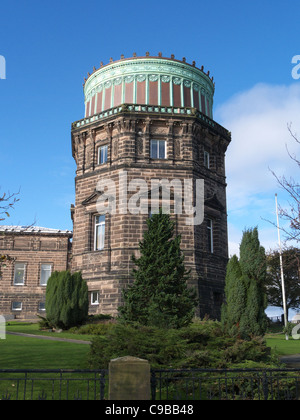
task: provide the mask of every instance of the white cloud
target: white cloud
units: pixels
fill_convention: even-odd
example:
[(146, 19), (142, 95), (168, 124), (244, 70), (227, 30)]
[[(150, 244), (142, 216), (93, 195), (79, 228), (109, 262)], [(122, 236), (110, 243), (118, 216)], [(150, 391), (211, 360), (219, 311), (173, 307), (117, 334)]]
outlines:
[[(262, 223), (262, 221), (258, 227), (259, 233), (259, 239), (262, 246), (264, 246), (266, 252), (269, 252), (271, 250), (278, 249), (278, 235), (276, 227), (275, 227), (269, 223)], [(255, 227), (253, 226), (246, 226), (240, 229), (233, 223), (229, 221), (228, 225), (229, 239), (228, 245), (229, 251), (229, 257), (232, 257), (235, 253), (239, 258), (239, 249), (243, 234), (243, 232), (246, 228)]]
[(216, 120), (232, 132), (232, 141), (228, 149), (226, 160), (228, 186), (230, 193), (234, 196), (247, 199), (253, 195), (267, 192), (274, 188), (276, 182), (269, 169), (273, 169), (277, 173), (282, 174), (291, 169), (291, 161), (286, 150), (286, 143), (291, 150), (295, 152), (295, 144), (287, 129), (287, 124), (292, 123), (292, 129), (300, 134), (300, 124), (299, 120), (300, 110), (300, 83), (289, 86), (275, 86), (260, 84), (247, 91), (236, 95), (216, 110)]
[[(262, 243), (267, 249), (276, 244), (276, 229), (262, 220), (264, 218), (275, 222), (275, 192), (279, 193), (279, 199), (286, 199), (277, 182), (270, 170), (271, 169), (278, 175), (292, 176), (297, 178), (298, 168), (291, 160), (287, 153), (286, 146), (300, 157), (300, 148), (288, 132), (287, 125), (292, 123), (292, 131), (298, 134), (300, 139), (300, 82), (287, 86), (278, 86), (259, 84), (247, 91), (238, 93), (216, 109), (215, 120), (232, 132), (232, 141), (228, 149), (226, 157), (227, 189), (227, 203), (229, 218), (229, 243), (230, 255), (237, 251), (244, 228), (258, 226)], [(238, 231), (240, 236), (238, 240)]]

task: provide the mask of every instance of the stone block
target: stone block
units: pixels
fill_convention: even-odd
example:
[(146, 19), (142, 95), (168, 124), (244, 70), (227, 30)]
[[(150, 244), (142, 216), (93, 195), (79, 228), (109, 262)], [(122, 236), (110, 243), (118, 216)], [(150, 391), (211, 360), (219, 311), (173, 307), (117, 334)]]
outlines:
[(123, 357), (111, 360), (109, 367), (109, 400), (150, 400), (150, 366), (149, 361), (129, 356)]

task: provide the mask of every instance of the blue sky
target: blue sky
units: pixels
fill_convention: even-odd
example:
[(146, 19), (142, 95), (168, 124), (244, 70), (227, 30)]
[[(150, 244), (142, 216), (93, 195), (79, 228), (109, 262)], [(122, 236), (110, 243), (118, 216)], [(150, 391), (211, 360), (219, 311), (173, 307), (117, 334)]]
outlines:
[(278, 193), (279, 203), (283, 205), (286, 199), (270, 172), (269, 167), (281, 175), (297, 176), (297, 172), (287, 155), (286, 144), (297, 153), (297, 148), (287, 132), (287, 124), (291, 122), (294, 131), (300, 133), (300, 80), (292, 79), (292, 57), (300, 54), (299, 31), (300, 2), (293, 0), (211, 1), (193, 0), (187, 3), (176, 1), (117, 1), (113, 2), (69, 0), (53, 1), (19, 0), (2, 3), (0, 13), (0, 54), (6, 59), (6, 80), (0, 80), (0, 192), (20, 190), (20, 200), (6, 223), (26, 225), (35, 221), (38, 226), (72, 230), (69, 207), (74, 201), (74, 183), (75, 165), (71, 153), (71, 123), (84, 117), (83, 78), (94, 66), (98, 68), (101, 61), (108, 63), (110, 58), (131, 57), (134, 52), (143, 56), (147, 50), (152, 56), (161, 51), (167, 58), (173, 53), (178, 60), (185, 56), (189, 63), (195, 60), (197, 66), (210, 70), (216, 83), (213, 118), (232, 132), (232, 142), (228, 150), (226, 161), (228, 181), (228, 213), (230, 254), (237, 252), (244, 228), (258, 226), (262, 244), (268, 249), (277, 245), (277, 232), (271, 224), (264, 222), (263, 218), (275, 221), (275, 204), (274, 193)]

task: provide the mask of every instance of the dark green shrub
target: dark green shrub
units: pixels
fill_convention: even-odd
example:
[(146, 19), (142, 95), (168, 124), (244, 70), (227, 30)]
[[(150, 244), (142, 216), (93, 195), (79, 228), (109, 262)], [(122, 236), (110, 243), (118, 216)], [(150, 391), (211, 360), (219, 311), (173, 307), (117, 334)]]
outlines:
[(108, 314), (97, 314), (93, 315), (89, 315), (88, 318), (88, 322), (91, 323), (95, 323), (101, 321), (108, 321), (113, 319), (113, 316), (112, 316)]
[(50, 277), (47, 284), (46, 295), (46, 306), (47, 320), (56, 327), (66, 329), (83, 323), (87, 319), (88, 313), (88, 290), (86, 282), (83, 280), (80, 272), (72, 274), (68, 271), (64, 271), (60, 272), (54, 272)]
[(185, 340), (181, 339), (173, 330), (168, 330), (132, 324), (119, 323), (112, 326), (111, 330), (103, 337), (95, 337), (92, 341), (91, 349), (89, 359), (90, 364), (92, 368), (107, 368), (110, 360), (114, 358), (131, 355), (131, 356), (149, 360), (152, 366), (160, 367), (161, 366), (169, 366), (184, 356), (184, 348)]
[(89, 361), (91, 368), (107, 368), (111, 359), (126, 356), (132, 356), (148, 360), (152, 368), (172, 368), (176, 369), (185, 368), (229, 368), (239, 364), (239, 368), (250, 359), (254, 364), (273, 363), (269, 356), (269, 352), (263, 339), (254, 339), (250, 341), (244, 341), (223, 334), (219, 323), (210, 321), (192, 323), (189, 327), (178, 329), (163, 329), (133, 324), (118, 323), (112, 325), (110, 330), (104, 335), (93, 338), (89, 356)]
[(43, 317), (38, 315), (39, 321), (38, 320), (39, 329), (42, 330), (48, 330), (53, 328), (54, 327), (47, 318)]
[(207, 350), (196, 350), (192, 352), (191, 353), (191, 354), (187, 356), (186, 360), (182, 362), (181, 368), (186, 369), (190, 369), (209, 368), (213, 363), (213, 357), (211, 353)]
[(249, 360), (258, 362), (267, 360), (269, 354), (269, 350), (266, 346), (264, 340), (260, 337), (255, 337), (251, 341), (247, 341), (239, 339), (235, 341), (233, 345), (229, 347), (224, 350), (224, 356), (225, 360), (231, 363), (239, 363), (246, 360)]
[(110, 329), (112, 328), (113, 324), (107, 323), (97, 323), (93, 324), (89, 324), (78, 327), (71, 328), (69, 331), (73, 333), (79, 334), (94, 335), (103, 335), (107, 334)]

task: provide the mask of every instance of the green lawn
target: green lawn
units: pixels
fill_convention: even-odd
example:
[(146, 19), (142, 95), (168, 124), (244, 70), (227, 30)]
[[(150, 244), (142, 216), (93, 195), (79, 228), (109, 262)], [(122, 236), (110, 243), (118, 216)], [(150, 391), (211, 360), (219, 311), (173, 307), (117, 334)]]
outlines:
[(294, 340), (291, 336), (287, 341), (284, 334), (269, 334), (267, 335), (266, 336), (266, 341), (268, 346), (279, 355), (282, 356), (298, 354), (300, 354), (300, 340)]
[[(17, 336), (6, 334), (6, 340), (0, 340), (0, 369), (87, 369), (87, 355), (89, 351), (89, 345), (85, 344), (71, 343), (66, 342), (45, 340), (36, 338)], [(51, 333), (39, 330), (38, 324), (17, 322), (8, 322), (6, 329), (7, 332), (19, 332), (27, 334), (42, 335), (50, 336), (60, 338), (68, 338), (89, 341), (92, 337), (68, 333)]]
[(30, 338), (10, 335), (6, 335), (6, 340), (0, 340), (0, 369), (84, 369), (88, 368), (87, 361), (87, 355), (89, 351), (89, 345), (45, 340), (37, 338)]
[[(26, 400), (43, 398), (56, 400), (61, 399), (65, 400), (69, 399), (73, 400), (77, 398), (82, 399), (100, 399), (100, 374), (97, 375), (97, 382), (95, 382), (96, 375), (82, 372), (61, 374), (59, 373), (0, 373), (0, 401), (4, 399), (9, 399), (13, 400), (22, 399)], [(37, 369), (41, 370), (48, 369), (88, 369), (87, 357), (90, 346), (87, 344), (82, 344), (48, 340), (11, 335), (7, 334), (5, 340), (0, 340), (0, 369)], [(30, 333), (30, 327), (26, 332)], [(24, 325), (21, 329), (24, 331)]]

